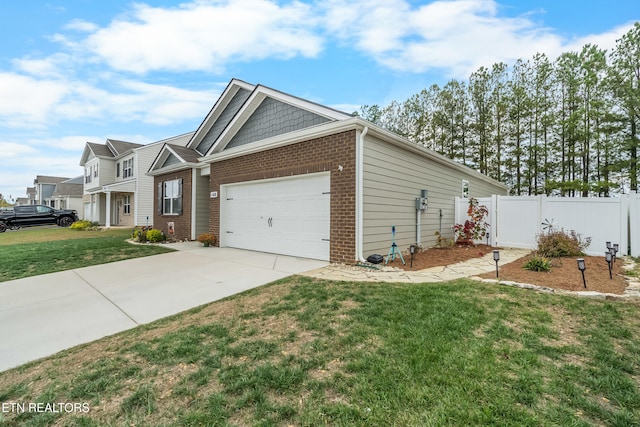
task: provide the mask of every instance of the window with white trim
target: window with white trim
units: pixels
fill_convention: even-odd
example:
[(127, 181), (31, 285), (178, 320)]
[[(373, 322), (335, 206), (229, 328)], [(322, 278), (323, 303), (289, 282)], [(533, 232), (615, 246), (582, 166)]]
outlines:
[(182, 179), (177, 179), (173, 180), (165, 181), (159, 184), (159, 201), (161, 204), (161, 212), (165, 215), (177, 215), (182, 214)]
[(85, 168), (85, 183), (91, 183), (92, 179), (92, 166), (89, 166), (91, 167)]
[(127, 195), (123, 196), (123, 213), (126, 214), (130, 214), (131, 212), (131, 197), (130, 195)]
[(129, 158), (131, 159), (124, 160), (123, 163), (123, 178), (132, 177), (133, 175), (133, 158)]

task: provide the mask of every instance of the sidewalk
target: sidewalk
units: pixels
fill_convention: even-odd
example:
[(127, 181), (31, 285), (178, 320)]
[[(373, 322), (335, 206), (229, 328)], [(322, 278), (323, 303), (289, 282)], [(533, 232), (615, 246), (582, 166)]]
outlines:
[[(446, 266), (440, 266), (418, 271), (401, 271), (390, 268), (383, 268), (383, 270), (376, 270), (367, 268), (333, 264), (325, 267), (303, 273), (306, 276), (328, 280), (345, 281), (396, 282), (405, 283), (418, 283), (441, 282), (474, 276), (495, 271), (496, 265), (491, 252), (485, 256)], [(518, 249), (509, 248), (500, 250), (500, 258), (499, 265), (509, 263), (523, 257), (532, 251), (528, 249)]]

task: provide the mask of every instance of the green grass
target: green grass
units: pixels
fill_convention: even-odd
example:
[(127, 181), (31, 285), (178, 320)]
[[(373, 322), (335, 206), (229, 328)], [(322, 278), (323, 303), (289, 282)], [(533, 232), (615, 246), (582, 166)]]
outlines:
[(101, 231), (81, 231), (55, 227), (57, 228), (30, 228), (0, 233), (0, 282), (31, 276), (117, 261), (168, 252), (172, 250), (165, 247), (153, 245), (133, 245), (125, 241), (130, 236), (131, 230), (124, 229)]
[(377, 426), (383, 425), (424, 426), (493, 425), (510, 426), (568, 425), (577, 426), (603, 425), (620, 426), (640, 425), (640, 304), (597, 300), (547, 294), (463, 280), (440, 284), (385, 284), (328, 282), (296, 276), (71, 350), (0, 374), (0, 402), (88, 402), (92, 410), (87, 414), (4, 414), (0, 426), (55, 425), (277, 426), (288, 425)]

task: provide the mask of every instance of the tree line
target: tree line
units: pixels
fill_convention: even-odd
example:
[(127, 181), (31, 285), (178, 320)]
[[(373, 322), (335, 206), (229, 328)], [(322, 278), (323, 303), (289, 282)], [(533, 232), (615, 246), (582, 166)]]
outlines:
[(519, 59), (511, 66), (501, 62), (489, 67), (480, 67), (467, 81), (451, 80), (442, 87), (433, 85), (403, 102), (394, 101), (385, 107), (365, 104), (357, 114), (414, 142), (473, 168), (508, 185), (514, 195), (608, 196), (638, 190), (638, 149), (640, 142), (637, 129), (640, 122), (640, 23), (636, 22), (631, 30), (618, 40), (611, 53), (591, 44), (585, 45), (580, 52), (566, 52), (553, 61), (540, 52), (527, 60)]

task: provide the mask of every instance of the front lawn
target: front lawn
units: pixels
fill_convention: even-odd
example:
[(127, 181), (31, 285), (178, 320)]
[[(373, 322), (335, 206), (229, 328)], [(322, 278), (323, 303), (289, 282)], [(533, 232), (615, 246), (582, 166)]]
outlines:
[(211, 426), (284, 426), (288, 425), (385, 426), (461, 426), (468, 425), (541, 426), (640, 425), (640, 305), (636, 302), (613, 302), (555, 295), (463, 280), (439, 284), (350, 283), (325, 281), (296, 276), (61, 353), (0, 374), (0, 403), (62, 403), (78, 412), (23, 412), (16, 406), (0, 415), (0, 426), (38, 425), (93, 426), (122, 425)]
[(166, 247), (155, 245), (133, 245), (125, 241), (131, 236), (131, 229), (113, 229), (101, 231), (81, 231), (57, 227), (34, 227), (0, 233), (0, 282), (31, 276), (140, 257), (164, 253), (172, 250)]

